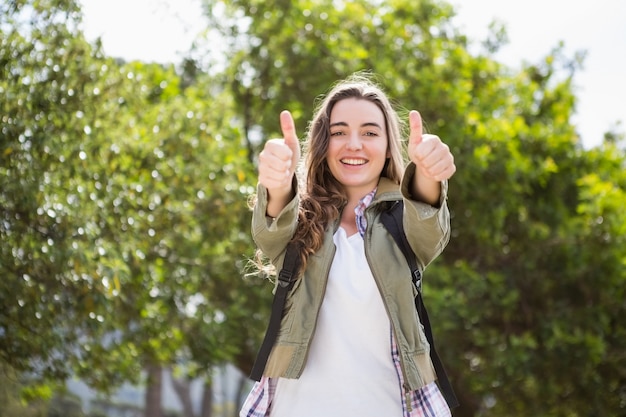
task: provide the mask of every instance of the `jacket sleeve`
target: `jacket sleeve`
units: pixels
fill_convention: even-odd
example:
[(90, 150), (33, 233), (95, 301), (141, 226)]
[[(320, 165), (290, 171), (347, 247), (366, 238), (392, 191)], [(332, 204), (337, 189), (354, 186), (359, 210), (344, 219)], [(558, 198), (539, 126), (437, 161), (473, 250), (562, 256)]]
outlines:
[(422, 270), (436, 258), (445, 249), (450, 237), (450, 216), (447, 204), (447, 196), (448, 184), (446, 180), (442, 182), (439, 202), (439, 206), (435, 207), (423, 202), (414, 200), (409, 191), (412, 182), (416, 173), (416, 167), (414, 163), (409, 163), (401, 183), (401, 190), (404, 202), (403, 226), (408, 240), (421, 265)]
[(297, 191), (297, 182), (294, 180), (295, 197), (286, 205), (276, 218), (272, 218), (266, 215), (268, 199), (268, 193), (266, 188), (261, 185), (257, 185), (257, 200), (253, 209), (252, 220), (252, 238), (257, 246), (271, 261), (275, 266), (279, 265), (279, 259), (295, 232), (297, 225), (299, 203), (299, 199)]

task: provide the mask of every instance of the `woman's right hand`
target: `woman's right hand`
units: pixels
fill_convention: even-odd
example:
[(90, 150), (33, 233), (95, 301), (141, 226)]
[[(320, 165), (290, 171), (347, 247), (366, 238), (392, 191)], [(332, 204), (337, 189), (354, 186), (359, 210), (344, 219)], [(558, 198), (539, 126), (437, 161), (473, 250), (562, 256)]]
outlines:
[(271, 217), (276, 217), (285, 206), (294, 196), (294, 191), (292, 188), (292, 182), (300, 157), (300, 145), (295, 130), (295, 126), (291, 112), (284, 110), (280, 115), (280, 124), (283, 135), (283, 139), (271, 139), (267, 141), (262, 151), (259, 155), (258, 178), (259, 183), (265, 187), (268, 191), (268, 200), (267, 215)]

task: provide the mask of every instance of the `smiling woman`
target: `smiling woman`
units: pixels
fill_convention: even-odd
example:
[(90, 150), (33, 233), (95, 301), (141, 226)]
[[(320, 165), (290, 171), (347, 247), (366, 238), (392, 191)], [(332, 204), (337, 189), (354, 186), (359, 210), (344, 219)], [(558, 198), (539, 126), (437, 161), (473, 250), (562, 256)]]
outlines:
[[(410, 134), (408, 140), (406, 165), (402, 153), (401, 121), (383, 90), (364, 74), (356, 74), (335, 85), (319, 105), (306, 136), (303, 172), (295, 179), (300, 157), (299, 143), (291, 114), (284, 110), (280, 116), (283, 139), (269, 139), (259, 157), (258, 193), (253, 212), (253, 237), (260, 251), (271, 260), (275, 270), (296, 261), (294, 284), (280, 285), (277, 300), (286, 300), (284, 308), (279, 304), (269, 323), (280, 323), (270, 327), (251, 374), (257, 381), (241, 410), (240, 416), (304, 417), (357, 415), (362, 416), (414, 416), (447, 417), (451, 415), (449, 407), (457, 405), (453, 392), (444, 389), (445, 399), (437, 384), (428, 341), (415, 310), (414, 290), (407, 263), (383, 225), (383, 214), (395, 203), (402, 203), (401, 220), (407, 240), (422, 270), (442, 252), (450, 237), (450, 221), (446, 195), (447, 181), (456, 171), (453, 158), (447, 145), (437, 136), (423, 134), (421, 118), (417, 110), (409, 113)], [(282, 271), (277, 282), (284, 282), (285, 277)]]

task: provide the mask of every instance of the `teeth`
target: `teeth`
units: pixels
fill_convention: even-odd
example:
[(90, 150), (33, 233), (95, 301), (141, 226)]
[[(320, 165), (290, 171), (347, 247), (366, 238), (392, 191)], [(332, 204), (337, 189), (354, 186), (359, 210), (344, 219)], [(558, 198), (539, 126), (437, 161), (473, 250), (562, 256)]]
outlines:
[(360, 159), (342, 159), (341, 162), (345, 164), (352, 165), (362, 165), (366, 163), (366, 160)]

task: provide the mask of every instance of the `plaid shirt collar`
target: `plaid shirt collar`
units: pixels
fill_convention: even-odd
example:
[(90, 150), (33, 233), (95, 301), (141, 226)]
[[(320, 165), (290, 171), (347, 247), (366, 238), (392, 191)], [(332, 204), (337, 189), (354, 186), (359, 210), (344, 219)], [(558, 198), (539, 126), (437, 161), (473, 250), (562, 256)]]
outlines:
[(364, 236), (367, 225), (366, 217), (364, 216), (365, 210), (371, 203), (373, 201), (377, 188), (377, 187), (361, 199), (355, 208), (354, 211), (356, 215), (356, 222), (359, 233), (363, 238)]

